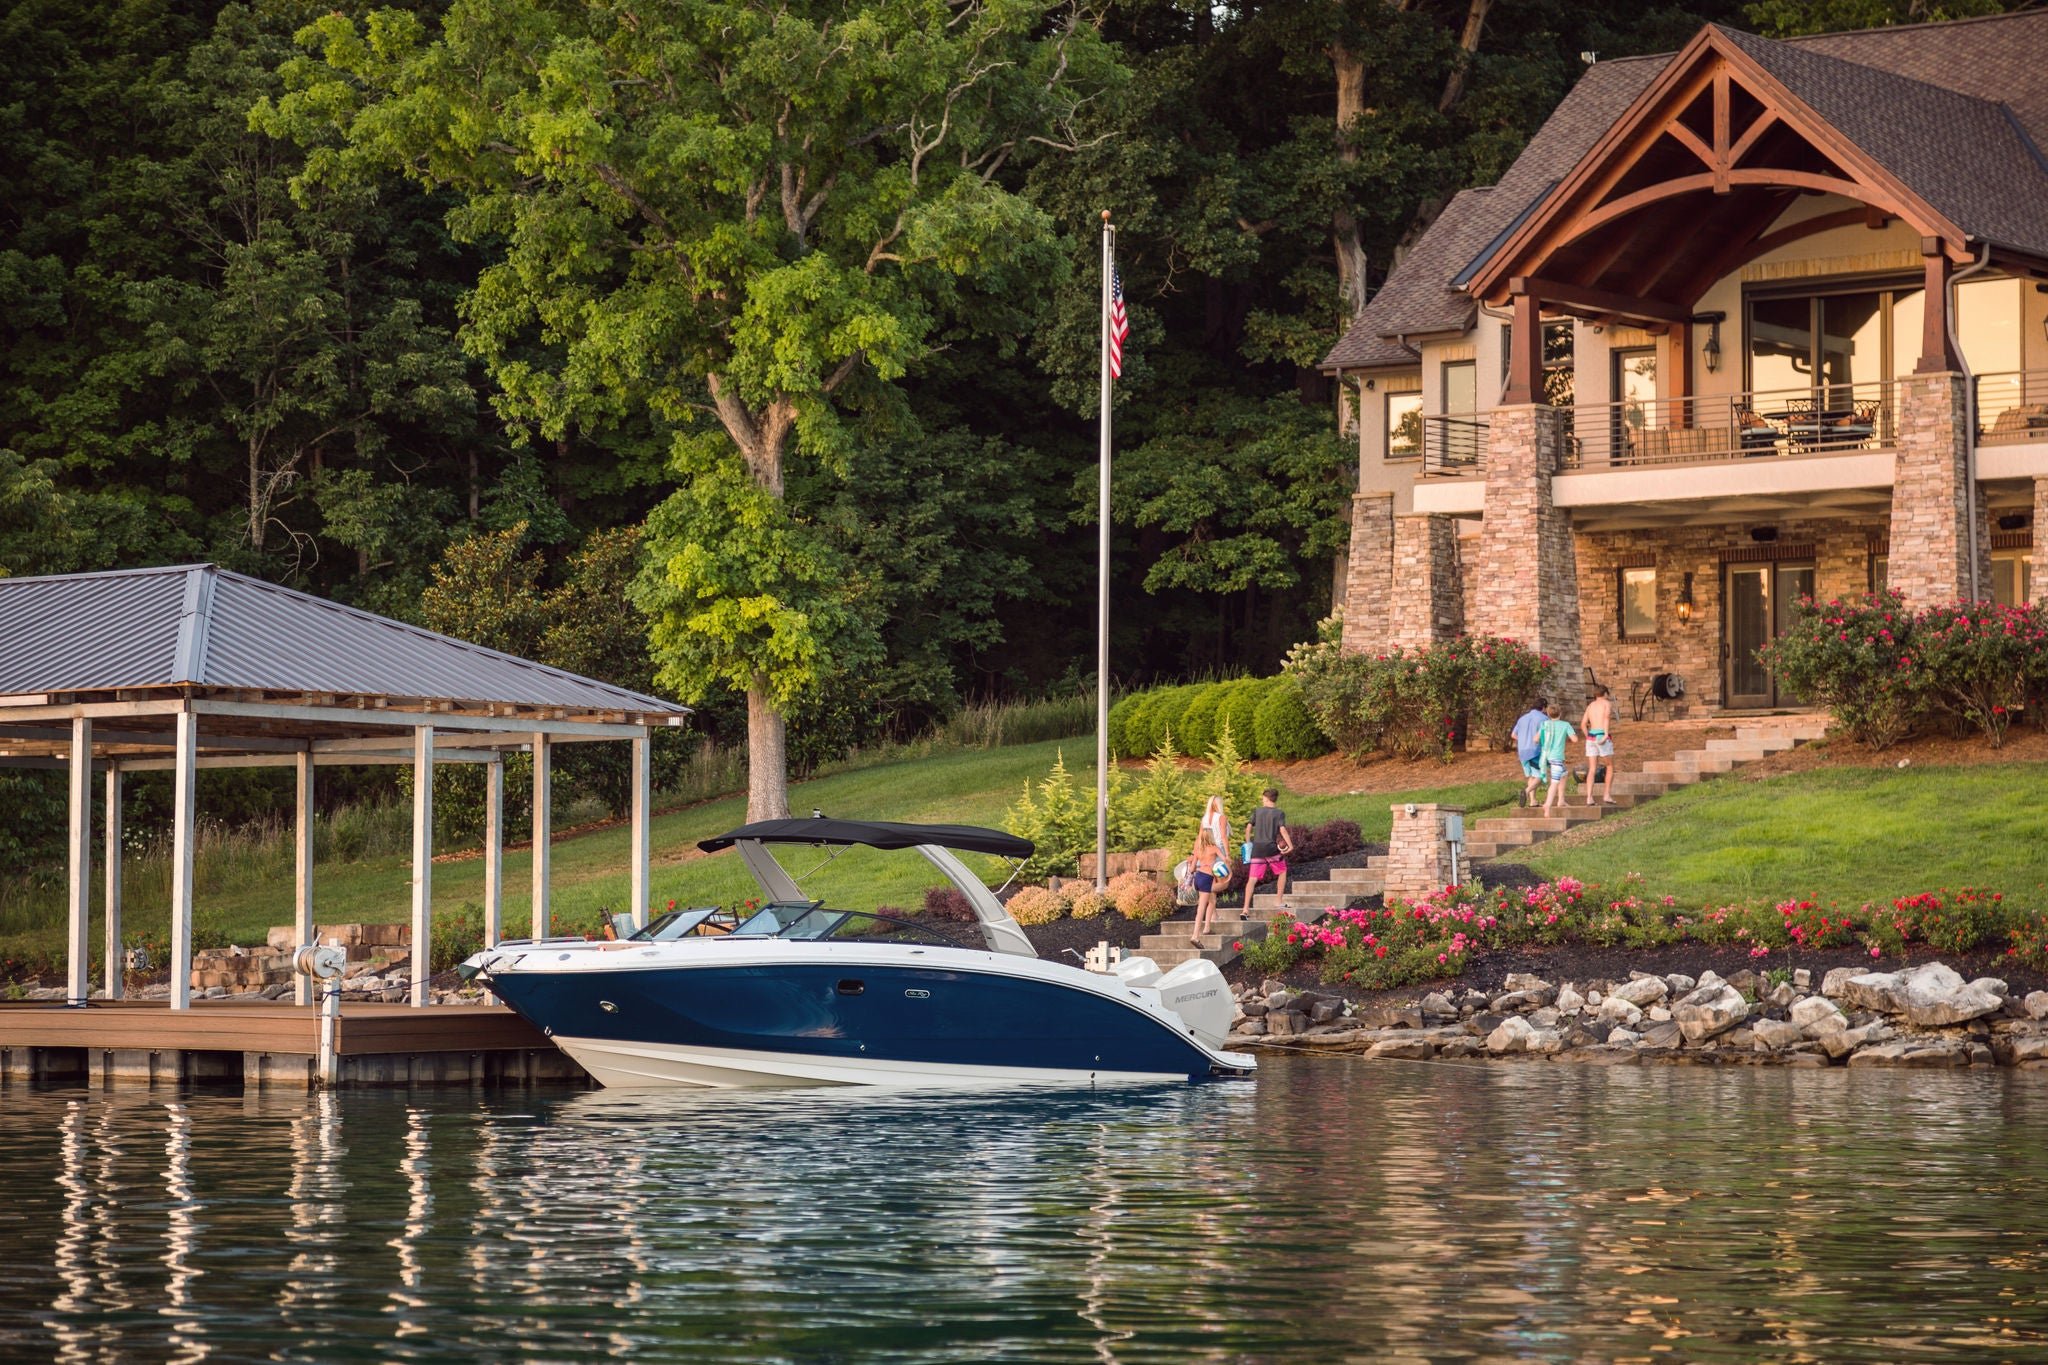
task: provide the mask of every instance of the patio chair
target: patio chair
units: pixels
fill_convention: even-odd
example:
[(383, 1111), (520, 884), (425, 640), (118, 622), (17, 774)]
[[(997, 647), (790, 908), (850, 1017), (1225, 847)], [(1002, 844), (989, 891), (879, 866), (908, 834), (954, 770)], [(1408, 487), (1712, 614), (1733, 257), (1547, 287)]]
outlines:
[(1782, 432), (1753, 409), (1743, 408), (1735, 412), (1735, 426), (1738, 433), (1741, 451), (1746, 456), (1774, 454)]

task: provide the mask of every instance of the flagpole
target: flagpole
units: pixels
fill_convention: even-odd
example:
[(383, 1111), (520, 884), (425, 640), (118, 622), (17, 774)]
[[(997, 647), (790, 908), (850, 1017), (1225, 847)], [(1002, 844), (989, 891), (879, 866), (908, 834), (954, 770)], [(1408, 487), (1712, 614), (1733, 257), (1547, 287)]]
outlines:
[(1109, 613), (1111, 486), (1111, 427), (1110, 320), (1114, 230), (1110, 221), (1110, 210), (1101, 211), (1103, 225), (1099, 341), (1100, 355), (1098, 609), (1098, 700), (1097, 733), (1096, 890), (1106, 890), (1106, 871), (1109, 774), (1108, 718), (1109, 710)]

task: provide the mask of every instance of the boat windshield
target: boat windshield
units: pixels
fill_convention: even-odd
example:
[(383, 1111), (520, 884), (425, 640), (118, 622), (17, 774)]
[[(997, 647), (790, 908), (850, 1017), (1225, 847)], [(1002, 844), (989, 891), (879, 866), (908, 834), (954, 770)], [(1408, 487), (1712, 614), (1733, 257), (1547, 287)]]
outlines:
[(728, 937), (741, 938), (756, 937), (847, 942), (879, 942), (935, 946), (964, 947), (969, 945), (929, 924), (884, 914), (827, 908), (820, 902), (787, 902), (767, 904), (739, 925)]
[(718, 907), (693, 907), (670, 911), (658, 917), (645, 927), (629, 935), (631, 939), (642, 941), (667, 941), (695, 934), (705, 935), (727, 933), (734, 926), (734, 919)]

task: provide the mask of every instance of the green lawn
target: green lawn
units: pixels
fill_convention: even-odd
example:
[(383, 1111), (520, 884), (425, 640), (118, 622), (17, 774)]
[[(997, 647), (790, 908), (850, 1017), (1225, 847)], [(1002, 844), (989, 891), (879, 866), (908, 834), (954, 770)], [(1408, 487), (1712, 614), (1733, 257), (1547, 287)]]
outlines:
[[(1093, 790), (1092, 741), (1082, 738), (990, 749), (964, 750), (828, 776), (792, 787), (791, 809), (855, 818), (1001, 825), (1005, 809), (1065, 751), (1077, 785)], [(695, 843), (744, 822), (744, 799), (734, 796), (657, 816), (653, 824), (652, 890), (656, 902), (730, 905), (757, 891), (736, 855), (699, 856)], [(292, 880), (288, 849), (280, 840), (272, 855), (241, 861), (230, 875), (199, 865), (195, 920), (201, 942), (260, 943), (267, 928), (292, 921)], [(920, 905), (924, 888), (942, 883), (935, 870), (914, 854), (848, 850), (808, 878), (830, 851), (788, 849), (784, 861), (809, 890), (851, 908)], [(562, 919), (588, 924), (599, 907), (626, 909), (629, 833), (622, 825), (559, 841), (553, 845), (553, 906)], [(405, 921), (410, 915), (409, 856), (395, 855), (315, 865), (316, 915), (321, 923)], [(1386, 839), (1392, 803), (1409, 800), (1458, 801), (1477, 811), (1511, 802), (1517, 784), (1503, 781), (1427, 791), (1363, 795), (1283, 797), (1292, 822), (1313, 824), (1337, 817), (1356, 820), (1368, 841)], [(0, 938), (0, 956), (54, 959), (62, 954), (61, 890), (9, 911)], [(160, 942), (168, 935), (167, 888), (160, 865), (129, 877), (123, 929)], [(439, 912), (479, 908), (482, 895), (482, 860), (469, 857), (437, 862), (433, 868), (434, 904)], [(508, 928), (523, 932), (529, 922), (530, 855), (522, 850), (506, 854), (504, 903)], [(1000, 877), (1000, 861), (986, 858), (975, 865)], [(92, 942), (103, 941), (96, 923)]]
[(2048, 764), (2011, 763), (1951, 768), (1824, 769), (1754, 782), (1727, 779), (1705, 782), (1627, 813), (1579, 847), (1540, 846), (1527, 861), (1542, 872), (1612, 886), (1630, 871), (1643, 874), (1647, 890), (1691, 904), (1799, 896), (1847, 904), (1886, 900), (1944, 886), (1981, 885), (2048, 905), (2048, 803)]

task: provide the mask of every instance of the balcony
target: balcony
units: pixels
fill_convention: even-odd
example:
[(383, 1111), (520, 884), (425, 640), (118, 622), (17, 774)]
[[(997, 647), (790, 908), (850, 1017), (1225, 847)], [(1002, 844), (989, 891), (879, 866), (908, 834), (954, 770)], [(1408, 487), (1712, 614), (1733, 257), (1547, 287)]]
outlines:
[(1468, 414), (1425, 416), (1423, 420), (1422, 473), (1424, 478), (1455, 478), (1475, 476), (1483, 473), (1489, 426), (1486, 414)]
[(1582, 470), (1704, 464), (1888, 450), (1895, 446), (1897, 414), (1894, 386), (1888, 381), (1662, 400), (1630, 400), (1574, 408), (1572, 433), (1561, 454), (1561, 469)]
[(1979, 444), (1983, 446), (2003, 446), (2048, 440), (2048, 370), (1981, 374), (1975, 378)]

